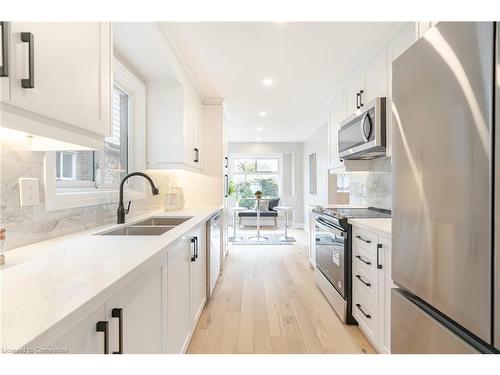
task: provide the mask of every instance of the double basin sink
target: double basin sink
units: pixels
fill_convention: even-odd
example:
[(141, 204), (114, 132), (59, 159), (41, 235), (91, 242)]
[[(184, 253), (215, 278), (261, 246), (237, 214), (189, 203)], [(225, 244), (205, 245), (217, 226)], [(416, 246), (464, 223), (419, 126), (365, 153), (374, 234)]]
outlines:
[(127, 226), (98, 233), (96, 235), (127, 236), (158, 236), (170, 230), (192, 218), (193, 217), (152, 217), (145, 220)]

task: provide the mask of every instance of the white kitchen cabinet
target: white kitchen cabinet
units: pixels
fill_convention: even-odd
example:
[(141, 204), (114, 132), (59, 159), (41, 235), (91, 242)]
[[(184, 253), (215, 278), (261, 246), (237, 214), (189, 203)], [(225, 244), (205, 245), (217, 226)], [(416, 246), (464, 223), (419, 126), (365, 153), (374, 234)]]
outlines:
[(206, 281), (207, 272), (206, 274), (207, 267), (206, 244), (206, 226), (199, 226), (190, 236), (192, 241), (196, 241), (192, 244), (197, 248), (193, 249), (195, 252), (194, 262), (191, 257), (190, 267), (191, 265), (190, 272), (191, 288), (190, 292), (191, 298), (190, 305), (191, 329), (194, 331), (196, 324), (205, 304), (207, 295)]
[(169, 246), (167, 257), (167, 307), (164, 313), (167, 322), (166, 339), (166, 349), (167, 353), (176, 354), (183, 353), (187, 347), (191, 329), (190, 302), (190, 284), (191, 252), (190, 237), (184, 236)]
[[(166, 352), (171, 353), (183, 353), (187, 348), (190, 339), (206, 301), (206, 223), (203, 223), (169, 246), (167, 254), (167, 307), (164, 315), (166, 319)], [(196, 251), (196, 241), (199, 243)]]
[(380, 261), (383, 272), (379, 272), (379, 291), (382, 295), (379, 300), (379, 311), (382, 322), (382, 330), (380, 331), (379, 346), (383, 353), (391, 353), (391, 289), (397, 287), (393, 282), (391, 275), (391, 239), (389, 235), (384, 233), (379, 235), (379, 243), (381, 247), (380, 252)]
[(362, 107), (373, 100), (378, 97), (387, 97), (388, 79), (387, 80), (388, 65), (388, 55), (387, 48), (382, 48), (377, 54), (370, 59), (370, 63), (366, 67), (364, 71), (364, 86), (360, 101)]
[(379, 353), (390, 353), (390, 342), (391, 336), (390, 332), (391, 300), (391, 290), (394, 286), (391, 276), (391, 242), (390, 235), (384, 232), (373, 231), (358, 227), (353, 224), (352, 266), (353, 300), (353, 316), (358, 322), (360, 328)]
[[(51, 22), (11, 22), (10, 27), (10, 45), (8, 53), (9, 75), (2, 79), (1, 101), (5, 110), (17, 108), (16, 115), (23, 116), (41, 123), (40, 128), (41, 135), (58, 138), (59, 133), (52, 131), (50, 120), (56, 120), (61, 133), (75, 132), (75, 128), (88, 132), (93, 137), (102, 137), (110, 134), (112, 50), (111, 24), (104, 22), (55, 23)], [(45, 130), (43, 123), (49, 124)], [(14, 126), (10, 120), (8, 126)]]
[(162, 323), (162, 276), (163, 268), (160, 264), (151, 267), (134, 279), (106, 302), (106, 319), (109, 323), (109, 349), (111, 353), (120, 351), (120, 325), (121, 323), (122, 354), (155, 354), (162, 353), (162, 333), (161, 329)]
[[(77, 324), (69, 331), (53, 342), (46, 342), (43, 340), (38, 344), (36, 346), (43, 349), (54, 349), (58, 350), (62, 353), (73, 354), (104, 354), (104, 332), (96, 332), (96, 323), (100, 321), (105, 321), (105, 306), (103, 305), (97, 308), (91, 313)], [(53, 353), (57, 354), (58, 352)]]
[(174, 168), (202, 169), (204, 158), (203, 104), (197, 94), (189, 88), (184, 86), (177, 82), (159, 81), (151, 81), (148, 85), (148, 123), (147, 128), (148, 150), (148, 168), (155, 169), (170, 169)]
[(344, 90), (345, 104), (345, 114), (340, 121), (341, 122), (353, 114), (359, 109), (360, 105), (360, 99), (362, 99), (364, 92), (364, 79), (363, 74), (358, 74), (349, 81)]

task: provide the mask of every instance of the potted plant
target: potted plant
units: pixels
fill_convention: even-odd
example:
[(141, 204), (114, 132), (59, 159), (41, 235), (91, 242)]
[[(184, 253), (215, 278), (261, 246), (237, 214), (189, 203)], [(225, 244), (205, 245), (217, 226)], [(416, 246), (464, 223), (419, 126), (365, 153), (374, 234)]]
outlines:
[(263, 198), (262, 197), (263, 195), (261, 191), (256, 191), (255, 194), (254, 194), (257, 199)]

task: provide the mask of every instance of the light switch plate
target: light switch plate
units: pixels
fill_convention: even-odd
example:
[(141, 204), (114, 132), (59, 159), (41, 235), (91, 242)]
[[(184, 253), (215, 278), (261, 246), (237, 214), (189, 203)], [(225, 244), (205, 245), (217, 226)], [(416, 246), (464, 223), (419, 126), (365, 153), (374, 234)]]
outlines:
[(20, 206), (27, 206), (36, 205), (40, 203), (39, 196), (39, 180), (36, 178), (19, 178), (19, 186)]

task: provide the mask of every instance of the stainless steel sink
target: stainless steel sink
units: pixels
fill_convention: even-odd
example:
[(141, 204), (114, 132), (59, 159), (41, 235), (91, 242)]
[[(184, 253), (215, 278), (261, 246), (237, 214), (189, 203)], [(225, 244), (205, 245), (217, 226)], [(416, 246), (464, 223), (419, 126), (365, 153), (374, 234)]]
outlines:
[(131, 236), (158, 236), (170, 230), (192, 218), (193, 217), (151, 217), (151, 218), (119, 228), (97, 233), (97, 235)]
[(162, 234), (174, 228), (176, 226), (148, 226), (130, 225), (132, 226), (123, 227), (116, 229), (98, 233), (98, 235), (105, 235), (126, 236), (157, 236)]
[(132, 224), (134, 225), (149, 226), (175, 226), (179, 225), (192, 218), (193, 217), (152, 217), (150, 218), (145, 220), (137, 223)]

